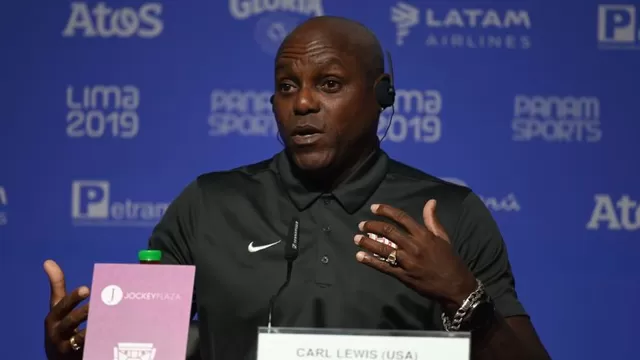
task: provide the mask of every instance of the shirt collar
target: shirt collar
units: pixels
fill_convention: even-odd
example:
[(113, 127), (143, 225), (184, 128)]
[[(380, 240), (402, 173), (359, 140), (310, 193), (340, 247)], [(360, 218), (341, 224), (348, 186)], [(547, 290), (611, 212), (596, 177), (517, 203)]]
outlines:
[(333, 195), (348, 213), (353, 213), (362, 207), (379, 186), (387, 174), (388, 164), (388, 156), (382, 149), (377, 149), (340, 185), (330, 193), (326, 193), (306, 187), (295, 175), (292, 162), (284, 150), (275, 156), (275, 167), (285, 189), (296, 207), (301, 211), (312, 205), (320, 196), (327, 195)]

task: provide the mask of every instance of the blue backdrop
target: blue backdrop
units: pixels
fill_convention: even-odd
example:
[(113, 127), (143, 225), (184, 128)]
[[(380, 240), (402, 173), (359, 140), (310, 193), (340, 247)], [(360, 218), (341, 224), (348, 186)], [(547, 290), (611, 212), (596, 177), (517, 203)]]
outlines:
[(3, 359), (42, 359), (42, 323), (48, 308), (49, 287), (41, 263), (49, 257), (58, 261), (66, 272), (69, 289), (90, 282), (94, 262), (132, 262), (168, 203), (198, 174), (261, 160), (280, 150), (268, 99), (272, 91), (272, 57), (283, 36), (303, 19), (321, 14), (340, 15), (359, 20), (374, 30), (394, 58), (397, 99), (393, 123), (383, 145), (392, 156), (435, 175), (468, 184), (488, 203), (506, 238), (521, 298), (554, 359), (634, 359), (633, 334), (638, 334), (640, 223), (639, 155), (640, 84), (640, 2), (624, 0), (622, 5), (601, 4), (594, 0), (512, 1), (267, 0), (109, 1), (22, 0), (3, 3), (0, 155), (0, 237), (3, 296)]

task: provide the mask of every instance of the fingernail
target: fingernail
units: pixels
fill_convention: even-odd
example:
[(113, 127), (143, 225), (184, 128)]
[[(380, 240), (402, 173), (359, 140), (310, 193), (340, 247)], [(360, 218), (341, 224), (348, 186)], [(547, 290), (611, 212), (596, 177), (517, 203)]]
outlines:
[(370, 208), (373, 213), (375, 213), (379, 207), (379, 204), (372, 204)]
[(79, 295), (85, 297), (83, 296), (87, 296), (89, 293), (89, 289), (86, 287), (81, 287), (78, 292)]
[(358, 252), (356, 255), (356, 259), (361, 262), (362, 261), (364, 260), (365, 256), (364, 252)]
[(359, 244), (361, 241), (363, 237), (363, 236), (364, 235), (358, 234), (354, 236), (354, 241), (356, 245), (360, 245)]
[(359, 223), (358, 227), (362, 232), (364, 229), (364, 227), (365, 221), (363, 221)]

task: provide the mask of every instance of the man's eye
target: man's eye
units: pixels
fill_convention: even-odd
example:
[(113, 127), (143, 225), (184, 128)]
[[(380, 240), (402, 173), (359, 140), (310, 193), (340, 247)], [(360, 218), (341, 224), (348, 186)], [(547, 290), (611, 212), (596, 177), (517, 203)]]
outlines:
[(279, 85), (279, 88), (281, 92), (287, 92), (291, 91), (293, 87), (289, 84), (284, 83)]
[(323, 83), (323, 87), (331, 91), (335, 91), (340, 89), (341, 84), (337, 81), (333, 80), (328, 80)]

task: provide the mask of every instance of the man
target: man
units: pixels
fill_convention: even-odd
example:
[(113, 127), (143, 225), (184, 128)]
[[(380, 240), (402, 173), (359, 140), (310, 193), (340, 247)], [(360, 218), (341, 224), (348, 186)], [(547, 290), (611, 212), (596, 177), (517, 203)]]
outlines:
[[(285, 39), (276, 57), (273, 109), (286, 150), (268, 160), (229, 171), (201, 175), (177, 197), (151, 235), (148, 247), (163, 250), (165, 263), (196, 265), (196, 291), (203, 359), (229, 360), (248, 359), (255, 355), (257, 327), (266, 325), (270, 314), (268, 302), (285, 280), (286, 263), (282, 255), (288, 227), (294, 217), (300, 220), (299, 252), (289, 283), (273, 307), (273, 326), (472, 331), (473, 359), (549, 359), (517, 297), (506, 249), (496, 225), (481, 200), (468, 189), (450, 184), (392, 160), (380, 149), (377, 135), (378, 119), (382, 108), (389, 105), (389, 76), (385, 74), (381, 48), (375, 36), (361, 24), (341, 18), (318, 16), (299, 26)], [(87, 316), (87, 307), (73, 308), (90, 293), (86, 286), (65, 294), (62, 271), (52, 262), (44, 263), (52, 285), (52, 309), (46, 320), (46, 344), (49, 359), (78, 359), (85, 334), (73, 332)]]

